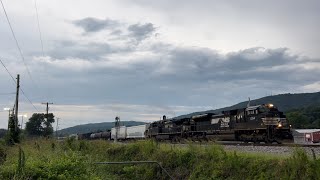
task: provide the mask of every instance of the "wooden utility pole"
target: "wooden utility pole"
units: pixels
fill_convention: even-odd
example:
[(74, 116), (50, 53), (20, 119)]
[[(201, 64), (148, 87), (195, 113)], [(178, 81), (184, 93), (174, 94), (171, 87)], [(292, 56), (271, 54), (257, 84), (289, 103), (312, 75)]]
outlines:
[(49, 108), (49, 104), (53, 104), (54, 103), (45, 102), (47, 103), (43, 103), (41, 104), (46, 104), (46, 111), (47, 119), (48, 121), (48, 116)]
[(58, 132), (57, 134), (59, 123), (59, 119), (61, 119), (57, 117), (56, 130), (56, 136), (58, 139)]
[(8, 132), (9, 130), (10, 126), (9, 128), (10, 121), (10, 117), (11, 113), (10, 115), (11, 111), (10, 113), (11, 109), (9, 109), (8, 124)]
[(118, 136), (120, 125), (120, 117), (117, 116), (115, 119), (115, 137), (114, 141), (117, 142), (118, 138)]
[(17, 85), (16, 94), (15, 109), (14, 124), (15, 122), (15, 130), (17, 133), (18, 127), (18, 112), (19, 96), (20, 80), (20, 76), (21, 75), (17, 74), (17, 79), (16, 77), (17, 81)]

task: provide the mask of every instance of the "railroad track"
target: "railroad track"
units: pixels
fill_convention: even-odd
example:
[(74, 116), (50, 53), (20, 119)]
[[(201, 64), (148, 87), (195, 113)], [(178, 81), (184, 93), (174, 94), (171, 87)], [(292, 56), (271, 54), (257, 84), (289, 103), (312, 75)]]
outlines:
[(271, 144), (259, 143), (248, 143), (233, 141), (216, 141), (215, 144), (224, 145), (230, 145), (247, 146), (277, 146), (282, 147), (280, 146), (289, 147), (311, 147), (320, 148), (320, 144), (302, 144), (286, 143), (280, 143), (282, 144), (275, 143)]
[(285, 143), (280, 143), (282, 144), (274, 143), (270, 144), (260, 143), (254, 143), (250, 142), (246, 143), (241, 141), (220, 141), (204, 142), (197, 141), (193, 142), (180, 142), (174, 143), (168, 142), (171, 144), (187, 144), (204, 145), (209, 145), (213, 144), (222, 145), (242, 146), (266, 146), (283, 147), (307, 147), (320, 148), (320, 143), (318, 144), (303, 144)]

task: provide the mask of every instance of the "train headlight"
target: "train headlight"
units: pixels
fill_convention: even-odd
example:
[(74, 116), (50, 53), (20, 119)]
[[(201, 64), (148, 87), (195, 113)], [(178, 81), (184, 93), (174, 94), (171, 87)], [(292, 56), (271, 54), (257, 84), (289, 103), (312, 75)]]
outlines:
[(281, 122), (280, 124), (279, 122), (278, 127), (281, 128), (282, 126)]

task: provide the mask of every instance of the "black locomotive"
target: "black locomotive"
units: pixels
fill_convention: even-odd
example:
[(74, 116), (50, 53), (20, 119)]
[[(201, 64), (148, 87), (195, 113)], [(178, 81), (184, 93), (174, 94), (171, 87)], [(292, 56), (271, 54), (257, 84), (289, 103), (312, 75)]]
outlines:
[(219, 114), (210, 113), (197, 115), (188, 118), (176, 119), (168, 119), (164, 116), (162, 120), (151, 123), (149, 127), (145, 132), (146, 138), (152, 138), (158, 140), (163, 140), (180, 141), (181, 139), (202, 140), (214, 139), (219, 140), (235, 140), (247, 142), (262, 142), (269, 143), (276, 142), (280, 143), (286, 139), (292, 140), (291, 126), (289, 125), (285, 115), (281, 112), (272, 104), (262, 104), (264, 105), (249, 106), (245, 108), (223, 111)]

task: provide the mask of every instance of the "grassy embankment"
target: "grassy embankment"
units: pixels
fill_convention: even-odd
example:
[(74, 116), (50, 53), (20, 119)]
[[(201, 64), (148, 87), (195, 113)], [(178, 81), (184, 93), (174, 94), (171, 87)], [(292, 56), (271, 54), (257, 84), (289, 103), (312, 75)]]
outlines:
[(232, 152), (227, 152), (220, 146), (214, 145), (204, 146), (196, 146), (190, 145), (182, 148), (168, 145), (160, 145), (151, 141), (132, 143), (125, 145), (114, 144), (103, 141), (77, 141), (69, 140), (62, 142), (57, 142), (53, 140), (37, 139), (39, 140), (25, 141), (19, 146), (7, 147), (0, 144), (0, 179), (163, 179), (168, 179), (159, 173), (157, 166), (153, 165), (95, 165), (94, 162), (103, 161), (129, 161), (152, 160), (160, 162), (175, 179), (320, 179), (320, 159), (315, 160), (308, 158), (304, 151), (298, 150), (291, 157), (278, 157), (254, 154), (254, 155)]

